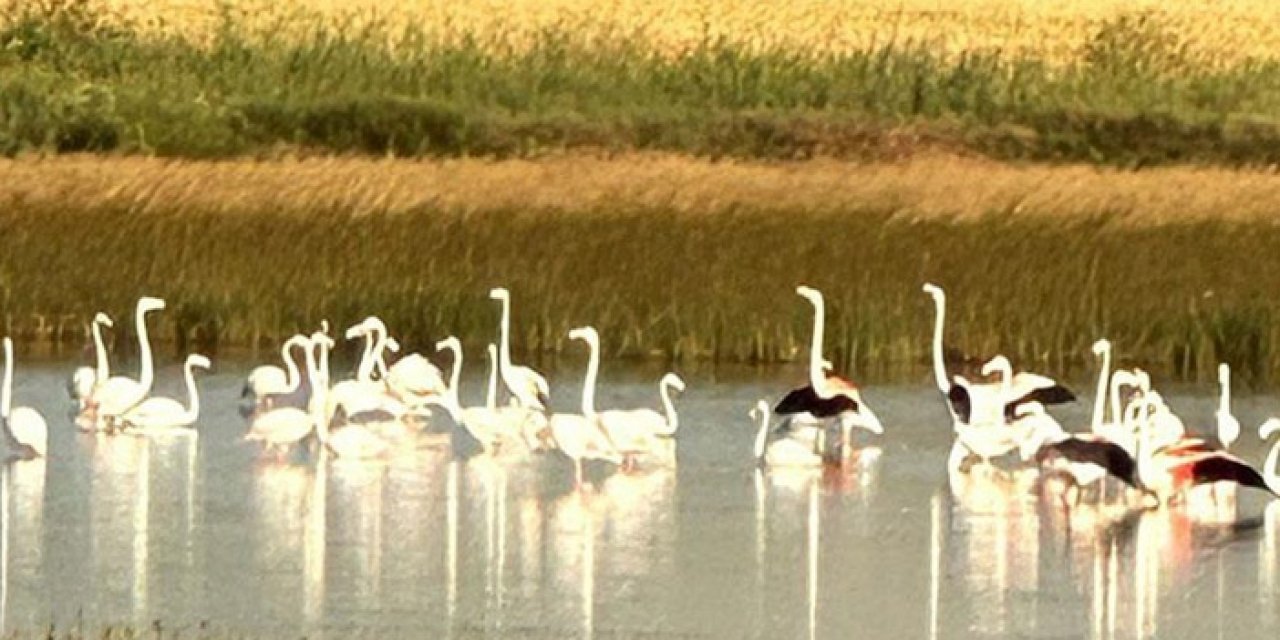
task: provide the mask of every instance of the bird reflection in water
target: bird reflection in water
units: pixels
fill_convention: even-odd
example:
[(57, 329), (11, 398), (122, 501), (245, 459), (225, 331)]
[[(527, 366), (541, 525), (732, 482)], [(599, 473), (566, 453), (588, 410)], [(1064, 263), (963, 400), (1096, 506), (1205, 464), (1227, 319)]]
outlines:
[(43, 561), (43, 515), (46, 468), (45, 457), (32, 459), (11, 461), (3, 467), (3, 477), (0, 481), (0, 541), (0, 634), (10, 629), (38, 627), (39, 623), (34, 619), (10, 620), (9, 611), (34, 613), (40, 608), (23, 596), (37, 596)]

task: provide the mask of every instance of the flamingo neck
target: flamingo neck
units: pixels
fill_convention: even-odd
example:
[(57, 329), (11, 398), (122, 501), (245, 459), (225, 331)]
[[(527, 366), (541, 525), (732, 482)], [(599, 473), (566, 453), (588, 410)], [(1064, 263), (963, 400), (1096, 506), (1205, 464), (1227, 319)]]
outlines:
[(184, 414), (185, 420), (189, 422), (195, 422), (198, 417), (200, 407), (199, 396), (194, 377), (193, 365), (189, 360), (185, 366), (184, 376), (187, 387), (189, 402), (188, 407)]
[(935, 323), (932, 344), (932, 355), (935, 381), (939, 390), (945, 394), (949, 389), (943, 356), (943, 331), (945, 319), (945, 294), (938, 292), (933, 297), (935, 304)]
[(150, 390), (153, 383), (154, 373), (152, 355), (145, 317), (145, 309), (138, 309), (136, 316), (136, 323), (141, 359), (139, 383), (143, 390), (144, 397)]
[(584, 415), (590, 418), (596, 416), (595, 395), (599, 365), (599, 346), (596, 340), (587, 340), (590, 350), (588, 367), (584, 381), (584, 386), (582, 400), (582, 410)]
[(1277, 440), (1271, 448), (1262, 467), (1263, 475), (1266, 483), (1273, 493), (1280, 494), (1280, 439)]
[(504, 379), (511, 366), (510, 351), (510, 301), (509, 297), (502, 297), (502, 309), (500, 327), (500, 345), (499, 366)]
[(95, 320), (92, 324), (92, 333), (94, 342), (96, 362), (96, 373), (97, 385), (105, 382), (109, 377), (109, 365), (104, 342), (102, 337), (101, 328), (101, 324)]
[(0, 391), (0, 418), (7, 422), (10, 416), (13, 370), (13, 350), (11, 341), (6, 338), (4, 342), (5, 367), (3, 377), (3, 387)]
[(463, 365), (463, 353), (461, 348), (457, 343), (450, 342), (449, 347), (453, 352), (454, 357), (452, 369), (450, 375), (449, 387), (447, 392), (450, 400), (455, 406), (460, 406), (459, 386), (460, 382), (460, 376)]
[[(1099, 375), (1091, 421), (1091, 431), (1096, 434), (1101, 431), (1105, 416), (1105, 407), (1107, 386), (1110, 375), (1111, 351), (1109, 346), (1102, 351), (1102, 365)], [(1113, 409), (1112, 416), (1113, 421), (1119, 421)]]
[(374, 348), (374, 364), (380, 380), (387, 378), (388, 369), (386, 359), (387, 346), (389, 337), (385, 327), (380, 326), (375, 329), (377, 337), (376, 345)]
[(329, 434), (327, 420), (326, 406), (328, 389), (323, 385), (316, 384), (319, 373), (314, 350), (308, 347), (304, 352), (304, 365), (311, 392), (307, 407), (307, 412), (321, 442), (327, 444)]
[(678, 415), (671, 399), (670, 394), (671, 383), (665, 377), (660, 383), (660, 396), (663, 404), (666, 417), (666, 421), (665, 428), (659, 432), (661, 435), (670, 436), (675, 434), (678, 429), (679, 425)]
[(824, 300), (816, 295), (811, 301), (814, 307), (813, 333), (811, 339), (809, 372), (811, 385), (819, 397), (827, 397), (822, 391), (825, 387), (824, 383), (825, 377), (822, 368), (823, 357), (822, 352), (822, 347), (824, 340), (825, 318), (825, 309)]
[(327, 343), (322, 340), (317, 342), (316, 346), (317, 370), (318, 376), (317, 381), (319, 386), (328, 388), (330, 380), (330, 349)]
[(364, 335), (364, 347), (359, 365), (357, 370), (356, 379), (361, 382), (368, 382), (372, 380), (372, 374), (375, 366), (374, 355), (374, 345), (377, 339), (373, 331), (369, 330)]
[(1220, 378), (1220, 387), (1219, 410), (1225, 414), (1230, 414), (1230, 373), (1223, 370), (1223, 374)]
[(489, 358), (489, 373), (485, 405), (487, 409), (491, 411), (496, 409), (498, 367), (496, 347), (490, 343), (487, 353)]
[(1006, 397), (1012, 392), (1012, 380), (1013, 374), (1011, 362), (1006, 358), (1001, 358), (996, 364), (995, 370), (1001, 376), (1001, 394)]
[(301, 375), (299, 369), (299, 365), (294, 353), (295, 342), (291, 339), (283, 344), (281, 350), (281, 356), (286, 368), (286, 387), (289, 393), (297, 390), (301, 383)]

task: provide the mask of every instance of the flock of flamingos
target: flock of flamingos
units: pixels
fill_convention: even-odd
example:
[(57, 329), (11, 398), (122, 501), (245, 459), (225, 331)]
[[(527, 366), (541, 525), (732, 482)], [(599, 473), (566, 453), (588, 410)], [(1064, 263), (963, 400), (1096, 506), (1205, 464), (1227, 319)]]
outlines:
[[(497, 287), (488, 294), (502, 305), (499, 342), (488, 346), (489, 376), (485, 405), (462, 406), (458, 389), (463, 362), (461, 343), (451, 336), (435, 344), (437, 352), (450, 352), (449, 376), (417, 352), (387, 362), (400, 348), (381, 320), (371, 317), (345, 331), (345, 339), (363, 339), (364, 351), (354, 378), (333, 382), (328, 357), (335, 344), (327, 323), (310, 336), (295, 335), (281, 346), (282, 366), (259, 366), (249, 374), (244, 389), (249, 428), (245, 436), (278, 457), (299, 446), (320, 446), (339, 458), (379, 458), (413, 442), (423, 430), (450, 433), (456, 452), (496, 456), (557, 451), (573, 463), (578, 487), (583, 486), (583, 461), (596, 460), (630, 468), (670, 463), (679, 419), (671, 394), (686, 389), (678, 375), (667, 374), (657, 383), (661, 409), (596, 409), (594, 392), (600, 364), (600, 338), (593, 327), (573, 328), (568, 337), (586, 344), (588, 355), (580, 413), (553, 413), (548, 410), (549, 383), (533, 369), (512, 363), (509, 343), (511, 308), (509, 291)], [(1038, 467), (1052, 479), (1064, 506), (1086, 497), (1106, 501), (1106, 483), (1122, 486), (1121, 500), (1147, 506), (1232, 498), (1237, 487), (1251, 487), (1280, 497), (1280, 440), (1273, 445), (1260, 469), (1228, 451), (1241, 435), (1241, 426), (1231, 413), (1228, 365), (1218, 367), (1221, 390), (1215, 437), (1192, 436), (1140, 369), (1111, 371), (1111, 345), (1104, 339), (1093, 344), (1101, 366), (1089, 429), (1080, 433), (1066, 430), (1045, 408), (1076, 399), (1072, 392), (1046, 376), (1015, 370), (1005, 356), (990, 358), (974, 381), (947, 371), (942, 353), (946, 296), (940, 286), (923, 286), (937, 308), (931, 349), (935, 381), (953, 420), (954, 441), (948, 463), (951, 472), (988, 473), (999, 471), (993, 462)], [(757, 424), (753, 453), (762, 467), (859, 465), (853, 429), (883, 434), (882, 424), (851, 380), (836, 374), (823, 356), (824, 302), (821, 292), (802, 285), (795, 290), (814, 307), (808, 385), (789, 391), (773, 406), (761, 399), (749, 412)], [(97, 367), (76, 369), (70, 384), (78, 428), (85, 431), (150, 434), (193, 433), (200, 409), (194, 370), (210, 368), (210, 359), (192, 353), (184, 363), (188, 402), (150, 395), (154, 373), (145, 317), (166, 305), (161, 299), (144, 297), (137, 303), (135, 319), (141, 357), (138, 379), (111, 374), (102, 334), (113, 322), (100, 312), (91, 324)], [(30, 407), (10, 407), (13, 371), (12, 341), (4, 338), (5, 364), (0, 410), (11, 451), (30, 457), (47, 453), (46, 420)], [(1257, 429), (1263, 441), (1280, 432), (1280, 418), (1270, 418)], [(508, 400), (499, 404), (499, 381)]]

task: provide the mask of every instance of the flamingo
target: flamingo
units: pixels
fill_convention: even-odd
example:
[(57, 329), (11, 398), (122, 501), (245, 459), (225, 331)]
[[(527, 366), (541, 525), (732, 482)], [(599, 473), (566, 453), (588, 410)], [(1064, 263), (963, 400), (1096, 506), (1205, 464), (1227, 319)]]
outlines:
[(3, 342), (5, 361), (2, 395), (0, 399), (0, 417), (3, 421), (10, 440), (17, 445), (25, 457), (42, 457), (47, 454), (48, 430), (46, 422), (42, 415), (34, 409), (26, 406), (11, 407), (13, 371), (14, 365), (12, 338), (4, 337)]
[(436, 343), (437, 351), (450, 350), (453, 354), (453, 363), (447, 392), (438, 400), (431, 400), (446, 409), (457, 424), (479, 443), (485, 453), (492, 453), (501, 449), (503, 443), (509, 440), (520, 439), (523, 435), (521, 428), (533, 413), (518, 407), (496, 407), (497, 364), (495, 345), (489, 345), (490, 373), (486, 401), (484, 406), (462, 407), (459, 396), (460, 377), (463, 364), (463, 352), (461, 343), (456, 337), (450, 336)]
[[(943, 354), (943, 334), (946, 301), (944, 289), (934, 284), (928, 283), (923, 286), (923, 291), (931, 296), (935, 303), (935, 323), (932, 345), (933, 365), (936, 385), (947, 400), (954, 422), (966, 424), (975, 423), (1003, 423), (1011, 405), (1034, 400), (1044, 405), (1057, 404), (1073, 401), (1076, 397), (1069, 390), (1044, 376), (1022, 372), (1013, 377), (1011, 386), (1004, 386), (1000, 383), (972, 383), (957, 375), (953, 377), (953, 382), (948, 383)], [(1015, 397), (1004, 397), (1002, 393), (1017, 393)]]
[[(269, 373), (257, 378), (265, 382), (255, 385), (259, 389), (254, 391), (255, 403), (260, 409), (267, 410), (280, 406), (289, 406), (300, 407), (305, 405), (312, 392), (312, 381), (302, 375), (295, 351), (312, 348), (313, 342), (305, 335), (295, 334), (282, 344), (281, 354), (286, 370), (284, 376), (285, 384), (278, 386), (274, 386), (274, 374)], [(253, 371), (273, 369), (273, 364), (263, 367), (259, 367)]]
[[(594, 387), (598, 371), (598, 360), (590, 360), (584, 380), (582, 414), (553, 414), (548, 421), (548, 427), (557, 448), (573, 462), (575, 469), (575, 487), (583, 488), (583, 461), (587, 459), (599, 459), (621, 466), (623, 459), (594, 416), (593, 407), (589, 406), (590, 390)], [(575, 328), (569, 332), (570, 339), (577, 339), (590, 343), (585, 328)]]
[(1042, 467), (1064, 475), (1070, 482), (1075, 494), (1074, 502), (1078, 502), (1080, 489), (1099, 482), (1108, 475), (1115, 477), (1132, 487), (1138, 488), (1136, 461), (1123, 447), (1096, 434), (1070, 434), (1063, 430), (1059, 423), (1046, 413), (1043, 405), (1037, 402), (1027, 402), (1016, 408), (1016, 421), (1029, 429), (1030, 433), (1019, 446), (1023, 461), (1033, 460)]
[[(274, 365), (262, 365), (254, 368), (247, 378), (241, 394), (242, 398), (252, 397), (258, 400), (271, 396), (279, 396), (292, 393), (299, 387), (299, 375), (297, 361), (291, 357), (291, 350), (299, 344), (293, 340), (298, 337), (294, 336), (281, 345), (281, 360), (286, 368)], [(329, 330), (328, 320), (321, 322), (321, 333), (327, 334)], [(322, 367), (327, 371), (327, 363)]]
[[(287, 450), (290, 446), (299, 442), (312, 432), (323, 417), (323, 393), (314, 394), (306, 410), (296, 407), (277, 407), (258, 414), (252, 420), (249, 431), (243, 438), (247, 441), (259, 441), (264, 443), (269, 450)], [(306, 375), (314, 380), (316, 368), (314, 349), (308, 348), (304, 350)]]
[(760, 426), (755, 438), (753, 452), (758, 463), (767, 467), (817, 467), (823, 464), (823, 446), (824, 430), (818, 430), (816, 438), (810, 443), (791, 437), (784, 432), (782, 436), (769, 441), (769, 421), (770, 413), (768, 401), (761, 399), (749, 413), (753, 420), (759, 420)]
[(583, 406), (584, 415), (597, 420), (617, 451), (623, 455), (625, 469), (633, 466), (637, 456), (654, 452), (657, 448), (659, 436), (672, 437), (678, 427), (678, 419), (668, 393), (668, 385), (682, 391), (686, 388), (683, 382), (676, 374), (666, 374), (660, 383), (660, 393), (666, 412), (666, 416), (650, 409), (595, 411), (595, 389), (600, 357), (599, 335), (594, 327), (587, 326), (577, 330), (590, 349), (588, 370), (591, 374), (588, 386), (584, 387)]
[(802, 285), (796, 288), (797, 294), (807, 299), (814, 306), (814, 321), (810, 347), (809, 384), (788, 393), (774, 408), (775, 413), (793, 416), (793, 422), (798, 419), (801, 423), (821, 427), (823, 419), (838, 418), (841, 425), (843, 439), (841, 445), (847, 452), (851, 428), (860, 427), (877, 434), (883, 434), (883, 428), (878, 419), (862, 399), (857, 385), (848, 379), (835, 374), (829, 370), (830, 364), (821, 356), (825, 322), (825, 304), (821, 291)]
[[(365, 337), (365, 346), (355, 379), (342, 381), (336, 384), (324, 394), (326, 399), (325, 420), (331, 420), (341, 407), (344, 416), (353, 417), (366, 413), (375, 413), (380, 416), (402, 417), (407, 411), (401, 402), (388, 394), (385, 380), (387, 373), (384, 357), (385, 350), (399, 351), (399, 345), (385, 333), (385, 323), (372, 316), (364, 321), (348, 329), (344, 335), (348, 340), (360, 337)], [(374, 381), (374, 373), (379, 373), (380, 380)]]
[(77, 401), (77, 410), (82, 411), (87, 408), (90, 399), (98, 385), (109, 378), (109, 366), (105, 347), (101, 332), (101, 326), (112, 327), (114, 322), (105, 314), (98, 311), (91, 324), (91, 331), (95, 352), (95, 367), (78, 367), (73, 374), (69, 390), (73, 400)]
[[(378, 349), (376, 363), (382, 367), (381, 376), (387, 387), (397, 398), (409, 405), (420, 404), (424, 397), (437, 396), (444, 392), (445, 386), (441, 371), (420, 354), (413, 353), (400, 358), (387, 369), (383, 359), (384, 349)], [(385, 323), (377, 316), (371, 316), (362, 323), (370, 333), (379, 337), (382, 345), (389, 345), (390, 338)]]
[[(1196, 486), (1224, 482), (1260, 489), (1280, 498), (1280, 484), (1273, 476), (1265, 475), (1240, 458), (1224, 451), (1210, 449), (1203, 445), (1185, 446), (1179, 441), (1166, 446), (1157, 439), (1163, 435), (1154, 421), (1149, 419), (1139, 424), (1138, 477), (1142, 485), (1161, 503), (1169, 504), (1185, 496), (1186, 492)], [(1155, 401), (1148, 397), (1142, 399), (1147, 408), (1154, 408)], [(1269, 435), (1273, 427), (1264, 424)]]
[(1220, 387), (1219, 405), (1215, 413), (1217, 428), (1217, 437), (1223, 449), (1227, 451), (1238, 438), (1241, 432), (1241, 425), (1231, 412), (1230, 403), (1231, 386), (1230, 381), (1230, 366), (1226, 363), (1220, 363), (1218, 367), (1218, 376)]
[(140, 353), (140, 371), (138, 380), (120, 376), (114, 376), (107, 379), (98, 387), (92, 397), (92, 403), (97, 405), (97, 421), (111, 428), (119, 416), (146, 398), (152, 386), (154, 373), (152, 356), (145, 319), (148, 312), (162, 310), (166, 307), (164, 300), (153, 297), (143, 297), (138, 300), (135, 312), (135, 321), (138, 337)]
[(545, 378), (529, 367), (513, 365), (510, 356), (510, 294), (506, 288), (493, 288), (490, 292), (490, 298), (501, 301), (502, 307), (500, 326), (500, 340), (499, 373), (504, 385), (521, 406), (545, 410), (549, 401), (549, 386)]
[(185, 407), (177, 400), (165, 397), (150, 397), (120, 416), (125, 430), (137, 430), (143, 432), (165, 432), (174, 433), (176, 429), (193, 425), (198, 419), (200, 408), (199, 395), (194, 378), (194, 368), (208, 369), (211, 367), (211, 362), (206, 356), (191, 353), (187, 358), (184, 365), (184, 376), (190, 404)]

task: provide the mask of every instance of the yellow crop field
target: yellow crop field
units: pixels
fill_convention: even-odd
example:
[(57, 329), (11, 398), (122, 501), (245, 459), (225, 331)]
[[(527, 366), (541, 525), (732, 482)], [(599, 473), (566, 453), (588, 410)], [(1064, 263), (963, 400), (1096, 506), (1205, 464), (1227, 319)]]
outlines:
[(497, 46), (517, 48), (549, 30), (593, 43), (627, 39), (666, 54), (677, 54), (709, 41), (727, 41), (757, 49), (778, 48), (817, 55), (880, 47), (889, 42), (927, 46), (952, 55), (972, 51), (998, 52), (1004, 55), (1030, 55), (1062, 64), (1076, 59), (1089, 39), (1105, 25), (1123, 15), (1147, 17), (1193, 58), (1212, 65), (1231, 64), (1250, 59), (1272, 59), (1280, 55), (1280, 3), (1263, 0), (1088, 0), (1068, 3), (1051, 0), (860, 0), (798, 0), (783, 3), (770, 0), (716, 0), (704, 3), (670, 0), (409, 0), (389, 9), (388, 3), (371, 0), (286, 0), (282, 2), (242, 0), (220, 3), (207, 0), (104, 0), (113, 14), (156, 29), (178, 29), (190, 35), (207, 34), (225, 10), (268, 27), (276, 34), (286, 31), (291, 18), (310, 18), (299, 23), (313, 27), (316, 16), (349, 27), (373, 19), (392, 26), (414, 24), (444, 41), (467, 34)]

